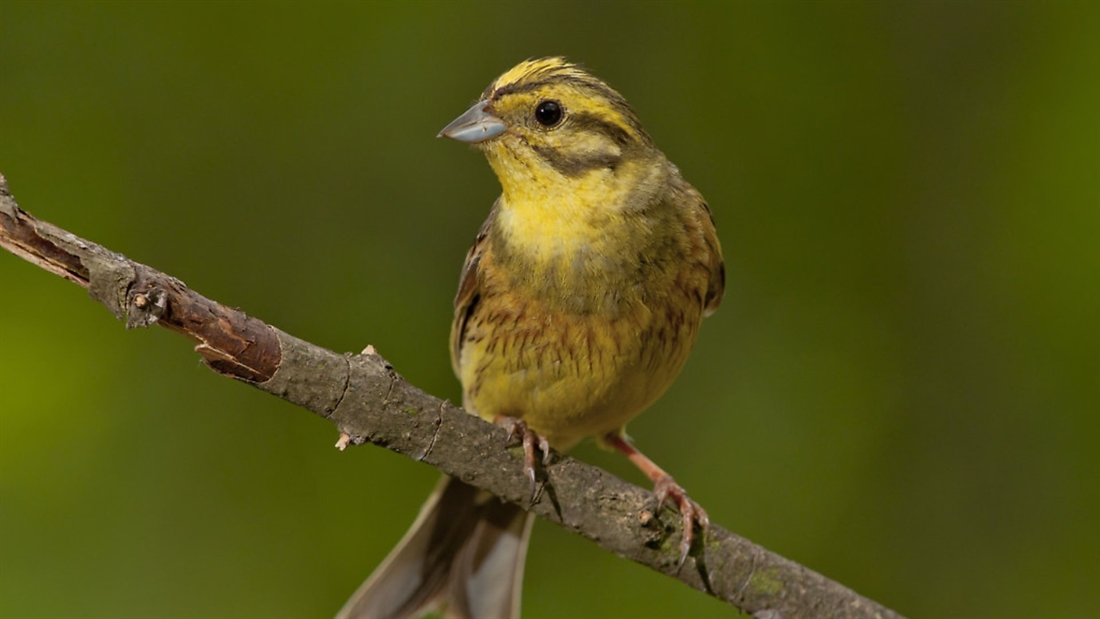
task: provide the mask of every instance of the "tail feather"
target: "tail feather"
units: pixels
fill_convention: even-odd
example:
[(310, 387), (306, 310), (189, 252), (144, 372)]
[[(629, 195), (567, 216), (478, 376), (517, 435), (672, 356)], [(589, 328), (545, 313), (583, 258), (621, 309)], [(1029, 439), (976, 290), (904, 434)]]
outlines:
[(518, 618), (523, 569), (532, 516), (513, 504), (501, 502), (490, 494), (450, 477), (444, 477), (422, 509), (417, 519), (398, 545), (337, 614), (337, 619), (370, 619), (418, 617), (432, 610), (457, 619), (491, 619)]

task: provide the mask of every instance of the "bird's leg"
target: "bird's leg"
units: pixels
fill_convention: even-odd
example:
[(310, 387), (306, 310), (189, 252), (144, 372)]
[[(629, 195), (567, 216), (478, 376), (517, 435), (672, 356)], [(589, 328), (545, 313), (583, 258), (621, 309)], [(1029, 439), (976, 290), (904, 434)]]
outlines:
[(509, 431), (509, 441), (521, 440), (524, 451), (524, 470), (531, 484), (532, 492), (530, 502), (532, 506), (538, 498), (540, 486), (537, 482), (536, 466), (537, 460), (537, 451), (542, 451), (542, 466), (548, 466), (552, 457), (548, 438), (530, 429), (522, 419), (503, 415), (498, 415), (495, 420), (497, 424)]
[(669, 498), (676, 504), (682, 516), (683, 528), (679, 566), (683, 566), (695, 539), (694, 525), (698, 524), (704, 535), (709, 525), (709, 517), (702, 507), (688, 497), (684, 489), (676, 483), (672, 476), (638, 450), (619, 434), (612, 433), (602, 437), (604, 443), (622, 453), (653, 481), (655, 494), (658, 500), (658, 512)]

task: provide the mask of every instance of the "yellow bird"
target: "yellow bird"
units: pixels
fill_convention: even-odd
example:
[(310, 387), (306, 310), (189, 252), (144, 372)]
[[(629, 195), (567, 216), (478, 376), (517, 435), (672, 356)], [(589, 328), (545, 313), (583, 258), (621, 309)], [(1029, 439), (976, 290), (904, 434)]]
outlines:
[[(466, 258), (456, 299), (451, 339), (452, 365), (463, 386), (463, 408), (487, 420), (504, 424), (524, 437), (526, 471), (534, 484), (537, 448), (566, 450), (588, 435), (628, 456), (653, 481), (658, 499), (674, 501), (685, 520), (681, 561), (691, 548), (694, 525), (707, 526), (706, 514), (671, 477), (627, 442), (624, 425), (658, 398), (678, 375), (695, 341), (702, 318), (717, 309), (724, 289), (724, 266), (712, 215), (705, 201), (655, 145), (623, 97), (596, 77), (560, 57), (524, 61), (495, 80), (476, 103), (439, 134), (475, 146), (485, 154), (503, 189)], [(520, 507), (505, 503), (454, 478), (444, 478), (403, 540), (341, 610), (339, 617), (413, 617), (434, 610), (446, 617), (496, 618), (518, 617), (523, 566), (532, 517)]]

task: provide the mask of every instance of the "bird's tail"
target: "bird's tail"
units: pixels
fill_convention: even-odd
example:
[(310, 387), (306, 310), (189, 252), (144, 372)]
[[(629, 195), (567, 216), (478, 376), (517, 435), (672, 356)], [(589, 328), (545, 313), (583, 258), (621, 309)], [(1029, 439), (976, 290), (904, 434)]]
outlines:
[(502, 502), (490, 494), (450, 477), (444, 477), (422, 508), (417, 519), (398, 545), (337, 614), (337, 619), (371, 619), (417, 617), (434, 609), (447, 618), (479, 619), (484, 618), (518, 618), (524, 562), (533, 516), (514, 504)]

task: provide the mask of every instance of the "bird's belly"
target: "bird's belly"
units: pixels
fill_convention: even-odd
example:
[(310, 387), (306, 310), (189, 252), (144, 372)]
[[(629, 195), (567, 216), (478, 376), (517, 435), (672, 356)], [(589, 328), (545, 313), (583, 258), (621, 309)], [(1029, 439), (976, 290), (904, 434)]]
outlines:
[(467, 407), (489, 421), (501, 415), (522, 418), (532, 429), (546, 436), (556, 448), (565, 449), (584, 437), (616, 431), (660, 396), (679, 372), (693, 344), (701, 318), (701, 309), (686, 299), (644, 304), (634, 302), (605, 313), (568, 313), (530, 302), (494, 304), (494, 312), (484, 315), (475, 312), (467, 326), (459, 367)]

